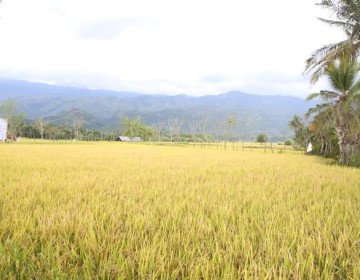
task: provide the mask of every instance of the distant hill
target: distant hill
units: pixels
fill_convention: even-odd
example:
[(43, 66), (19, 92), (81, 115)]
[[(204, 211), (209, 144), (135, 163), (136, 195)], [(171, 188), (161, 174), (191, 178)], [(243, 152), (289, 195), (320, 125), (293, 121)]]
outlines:
[(0, 80), (0, 102), (12, 97), (17, 100), (19, 111), (24, 112), (28, 119), (32, 120), (42, 116), (56, 124), (66, 124), (70, 122), (75, 112), (82, 115), (85, 120), (85, 126), (91, 128), (111, 130), (119, 127), (120, 119), (123, 115), (131, 118), (140, 117), (144, 123), (151, 125), (161, 122), (165, 122), (177, 118), (183, 119), (183, 131), (189, 131), (188, 122), (195, 119), (208, 119), (206, 130), (211, 133), (222, 133), (223, 124), (229, 115), (237, 113), (238, 125), (237, 134), (247, 138), (259, 132), (266, 132), (271, 138), (282, 138), (291, 133), (286, 125), (294, 114), (303, 115), (308, 109), (314, 105), (296, 97), (284, 96), (253, 95), (235, 91), (217, 95), (197, 97), (182, 95), (173, 96), (159, 95), (145, 95), (131, 92), (102, 90), (94, 90), (82, 88), (52, 85), (12, 80)]
[(86, 124), (87, 127), (91, 128), (102, 127), (103, 125), (100, 120), (98, 120), (95, 116), (84, 111), (80, 110), (76, 108), (72, 108), (72, 109), (62, 112), (57, 115), (53, 116), (45, 116), (44, 119), (45, 121), (58, 125), (72, 126), (74, 119), (78, 119), (83, 120)]

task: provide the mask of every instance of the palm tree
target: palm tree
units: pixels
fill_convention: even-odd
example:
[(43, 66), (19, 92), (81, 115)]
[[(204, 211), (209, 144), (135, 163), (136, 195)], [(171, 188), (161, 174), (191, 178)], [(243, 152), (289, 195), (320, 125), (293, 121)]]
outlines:
[(295, 115), (291, 121), (289, 123), (289, 127), (294, 130), (295, 134), (294, 140), (297, 145), (298, 143), (298, 145), (306, 148), (309, 143), (311, 136), (312, 136), (310, 130), (308, 129), (300, 116)]
[(328, 113), (325, 111), (317, 114), (313, 119), (308, 128), (314, 138), (314, 141), (317, 141), (320, 145), (320, 147), (319, 154), (323, 156), (330, 154), (333, 152), (333, 140), (336, 135), (334, 127), (332, 121), (329, 117)]
[[(346, 164), (350, 161), (349, 154), (349, 148), (354, 141), (353, 131), (351, 127), (353, 121), (358, 114), (357, 108), (355, 108), (360, 96), (360, 82), (357, 78), (360, 70), (360, 64), (353, 60), (351, 57), (345, 55), (333, 62), (328, 62), (327, 66), (324, 71), (324, 74), (328, 77), (332, 90), (324, 90), (317, 93), (310, 94), (307, 98), (308, 101), (317, 98), (321, 99), (322, 103), (317, 105), (315, 108), (310, 109), (307, 115), (316, 114), (327, 115), (335, 128), (338, 137), (338, 141), (340, 152), (340, 164)], [(358, 139), (358, 132), (355, 138)]]
[(311, 79), (311, 83), (316, 83), (321, 76), (325, 74), (325, 70), (329, 62), (333, 62), (346, 54), (351, 56), (354, 60), (358, 57), (360, 52), (360, 0), (322, 0), (318, 5), (331, 11), (337, 18), (337, 20), (333, 20), (320, 18), (318, 19), (332, 26), (336, 26), (344, 31), (346, 35), (346, 39), (337, 43), (326, 45), (316, 50), (306, 61), (306, 65), (305, 72), (308, 73), (312, 72)]

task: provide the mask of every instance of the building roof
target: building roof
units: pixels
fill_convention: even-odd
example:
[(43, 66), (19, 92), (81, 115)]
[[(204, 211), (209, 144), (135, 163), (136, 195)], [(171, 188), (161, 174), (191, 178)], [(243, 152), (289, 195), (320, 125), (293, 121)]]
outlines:
[(118, 136), (117, 140), (120, 141), (127, 142), (131, 142), (131, 139), (129, 137), (125, 136)]

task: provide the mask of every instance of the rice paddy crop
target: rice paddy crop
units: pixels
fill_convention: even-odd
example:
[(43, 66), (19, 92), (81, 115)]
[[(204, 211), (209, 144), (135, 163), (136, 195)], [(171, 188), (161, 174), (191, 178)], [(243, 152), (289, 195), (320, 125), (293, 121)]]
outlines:
[(334, 279), (360, 279), (360, 169), (338, 167), (328, 160), (292, 153), (272, 153), (160, 146), (120, 143), (48, 144), (0, 144), (0, 279)]

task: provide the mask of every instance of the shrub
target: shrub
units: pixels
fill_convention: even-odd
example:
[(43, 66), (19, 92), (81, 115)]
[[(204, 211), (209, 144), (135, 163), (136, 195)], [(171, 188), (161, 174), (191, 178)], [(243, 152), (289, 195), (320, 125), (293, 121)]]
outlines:
[(258, 135), (256, 139), (257, 142), (260, 143), (266, 143), (268, 139), (268, 136), (264, 133), (262, 133)]

